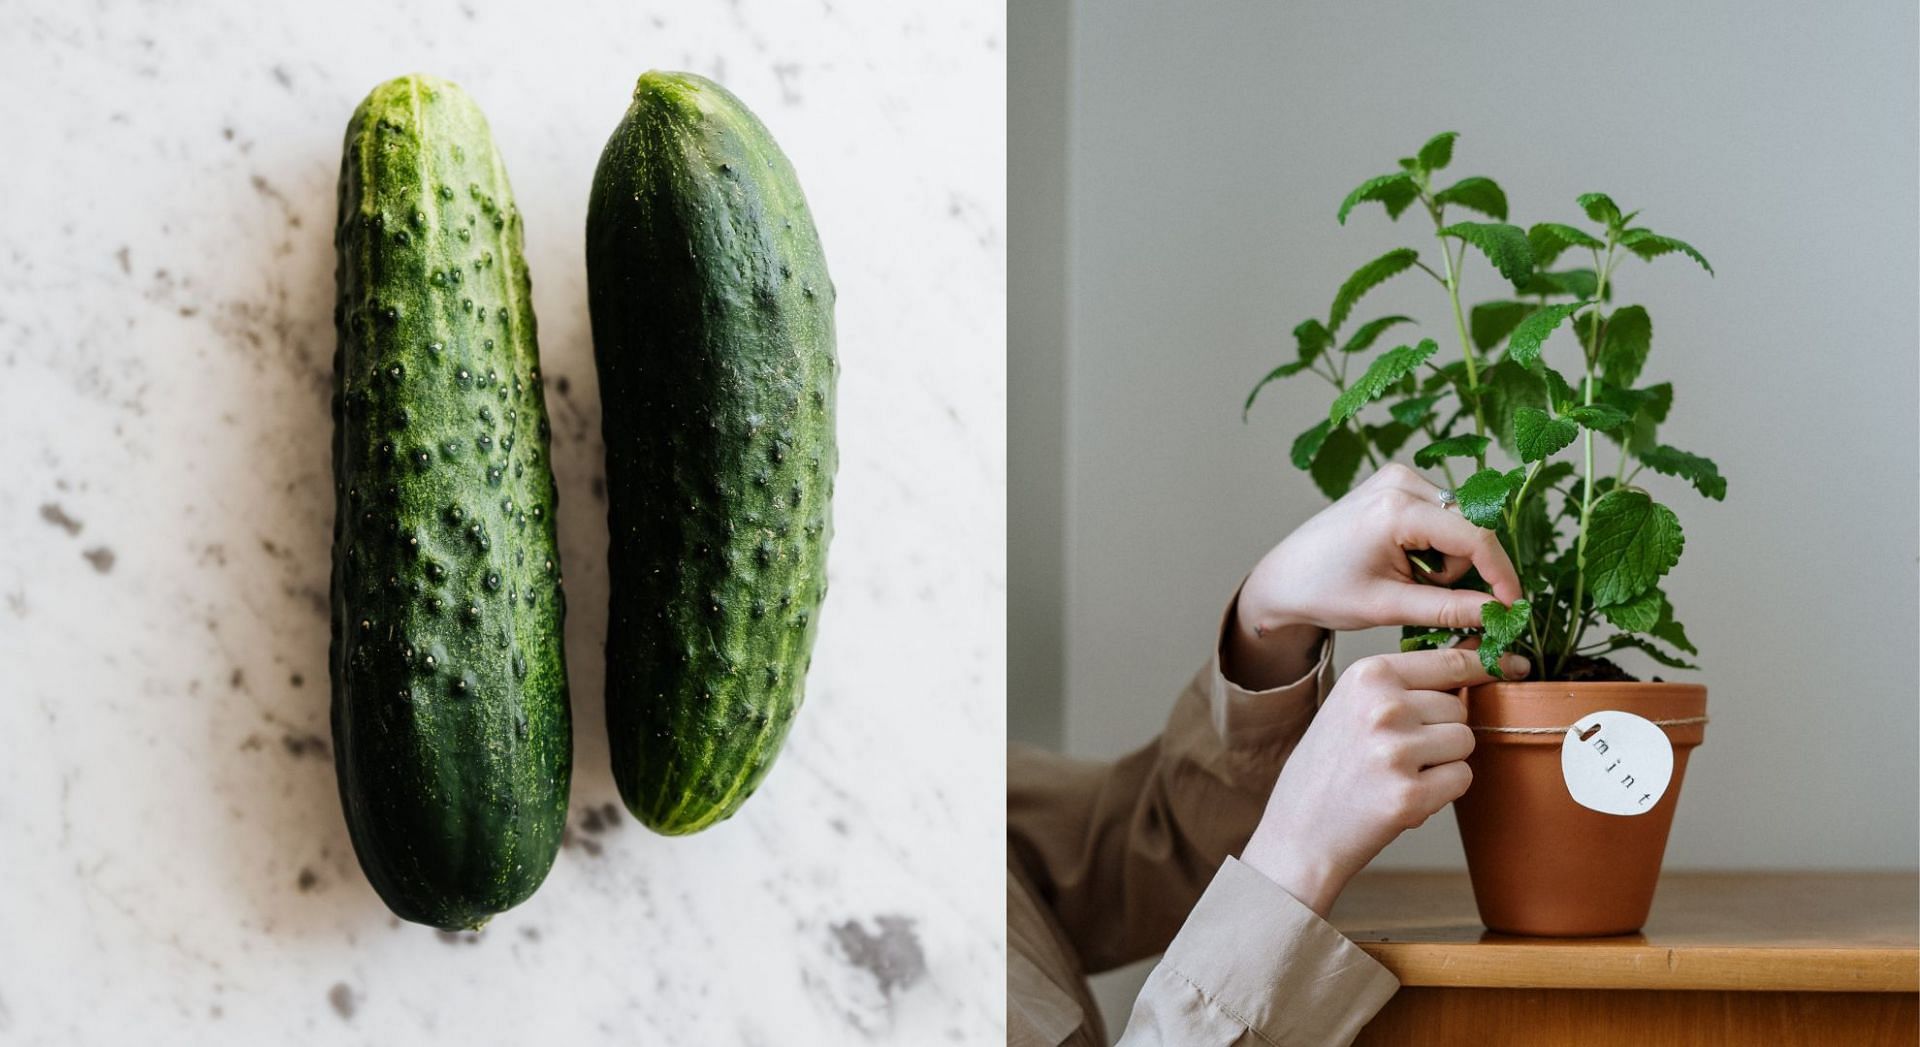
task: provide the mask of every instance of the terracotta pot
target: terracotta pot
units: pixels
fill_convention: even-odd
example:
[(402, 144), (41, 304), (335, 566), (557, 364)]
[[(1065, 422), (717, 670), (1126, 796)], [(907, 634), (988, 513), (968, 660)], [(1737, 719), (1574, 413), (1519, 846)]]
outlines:
[[(1703, 740), (1704, 724), (1663, 727), (1674, 746), (1674, 768), (1669, 788), (1650, 810), (1630, 817), (1604, 813), (1579, 805), (1569, 793), (1561, 767), (1562, 734), (1505, 734), (1476, 731), (1476, 748), (1468, 761), (1475, 775), (1471, 787), (1454, 805), (1482, 923), (1496, 932), (1538, 936), (1598, 936), (1637, 932), (1648, 916), (1690, 751)], [(1521, 682), (1486, 684), (1465, 692), (1469, 725), (1480, 727), (1567, 727), (1589, 713), (1612, 709), (1659, 721), (1705, 716), (1706, 688), (1696, 684), (1623, 682)]]

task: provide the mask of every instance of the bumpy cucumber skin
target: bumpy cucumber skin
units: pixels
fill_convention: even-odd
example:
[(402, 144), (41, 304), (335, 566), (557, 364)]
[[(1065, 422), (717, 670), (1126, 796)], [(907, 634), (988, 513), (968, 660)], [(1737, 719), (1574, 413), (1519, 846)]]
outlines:
[(473, 928), (530, 896), (551, 868), (564, 830), (572, 759), (570, 715), (562, 642), (564, 611), (554, 520), (556, 498), (520, 218), (483, 114), (457, 85), (410, 75), (382, 84), (355, 111), (347, 131), (339, 186), (334, 467), (337, 496), (332, 589), (332, 728), (342, 803), (356, 854), (375, 890), (399, 917), (445, 929)]
[(589, 301), (603, 409), (611, 549), (606, 711), (614, 776), (629, 811), (658, 833), (695, 833), (732, 815), (764, 779), (801, 704), (824, 593), (836, 456), (833, 287), (804, 195), (788, 161), (759, 120), (731, 93), (697, 75), (651, 72), (640, 78), (631, 106), (604, 149), (593, 183), (586, 224)]

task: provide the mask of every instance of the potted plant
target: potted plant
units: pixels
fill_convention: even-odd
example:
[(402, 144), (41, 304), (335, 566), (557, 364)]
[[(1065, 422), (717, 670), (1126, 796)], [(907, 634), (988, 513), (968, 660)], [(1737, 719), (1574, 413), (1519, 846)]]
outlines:
[[(1657, 440), (1674, 400), (1670, 383), (1640, 384), (1653, 336), (1646, 308), (1618, 303), (1618, 267), (1627, 259), (1688, 258), (1711, 275), (1706, 257), (1685, 242), (1649, 230), (1602, 193), (1578, 197), (1586, 223), (1509, 224), (1507, 196), (1493, 180), (1475, 175), (1441, 184), (1457, 134), (1436, 135), (1395, 171), (1361, 183), (1339, 206), (1341, 224), (1358, 205), (1378, 202), (1393, 220), (1416, 210), (1433, 222), (1431, 254), (1401, 247), (1364, 264), (1337, 289), (1327, 314), (1295, 326), (1296, 355), (1260, 380), (1246, 399), (1243, 418), (1268, 382), (1310, 372), (1334, 386), (1329, 414), (1294, 440), (1290, 457), (1332, 499), (1345, 494), (1363, 461), (1375, 467), (1410, 449), (1413, 465), (1444, 476), (1443, 502), (1499, 536), (1528, 595), (1510, 606), (1486, 602), (1478, 653), (1495, 676), (1498, 656), (1509, 649), (1528, 655), (1535, 669), (1528, 682), (1495, 682), (1467, 692), (1468, 723), (1475, 728), (1474, 783), (1455, 808), (1482, 920), (1496, 931), (1542, 935), (1622, 934), (1639, 929), (1648, 913), (1688, 755), (1704, 736), (1706, 691), (1699, 684), (1636, 680), (1608, 658), (1617, 651), (1638, 650), (1663, 666), (1688, 670), (1695, 650), (1659, 583), (1681, 556), (1684, 540), (1678, 516), (1635, 483), (1645, 470), (1682, 479), (1707, 498), (1723, 500), (1727, 484), (1712, 461)], [(1360, 299), (1384, 282), (1408, 272), (1429, 276), (1444, 293), (1459, 352), (1450, 360), (1433, 337), (1376, 350), (1411, 317), (1393, 314), (1350, 325)], [(1463, 306), (1463, 269), (1477, 253), (1510, 285), (1498, 299)], [(1468, 631), (1408, 629), (1403, 650), (1451, 642)], [(1410, 571), (1434, 572), (1419, 551), (1411, 551)], [(1486, 588), (1471, 572), (1455, 586)]]

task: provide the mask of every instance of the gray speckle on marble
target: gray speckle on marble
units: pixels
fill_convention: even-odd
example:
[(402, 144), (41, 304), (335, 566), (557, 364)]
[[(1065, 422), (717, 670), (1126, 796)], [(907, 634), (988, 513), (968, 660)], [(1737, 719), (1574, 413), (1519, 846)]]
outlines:
[(333, 984), (326, 996), (334, 1012), (344, 1021), (351, 1021), (356, 1011), (356, 997), (352, 988), (343, 982)]
[(68, 515), (58, 503), (44, 503), (40, 508), (41, 518), (50, 524), (60, 528), (71, 535), (79, 534), (83, 526), (81, 522)]
[(899, 915), (881, 915), (874, 920), (877, 930), (870, 931), (860, 923), (852, 920), (832, 926), (831, 930), (848, 963), (872, 975), (882, 993), (889, 996), (916, 983), (926, 972), (926, 961), (911, 918)]

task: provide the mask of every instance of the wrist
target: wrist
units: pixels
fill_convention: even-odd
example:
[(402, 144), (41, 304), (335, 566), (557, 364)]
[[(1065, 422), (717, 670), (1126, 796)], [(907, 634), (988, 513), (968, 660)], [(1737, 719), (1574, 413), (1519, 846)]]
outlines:
[(1222, 670), (1230, 681), (1247, 690), (1262, 691), (1293, 684), (1313, 669), (1326, 635), (1324, 630), (1311, 624), (1260, 625), (1238, 612), (1222, 650)]
[(1268, 878), (1323, 919), (1327, 917), (1349, 878), (1332, 863), (1316, 857), (1305, 849), (1288, 845), (1285, 841), (1270, 841), (1257, 834), (1240, 856), (1241, 861)]

